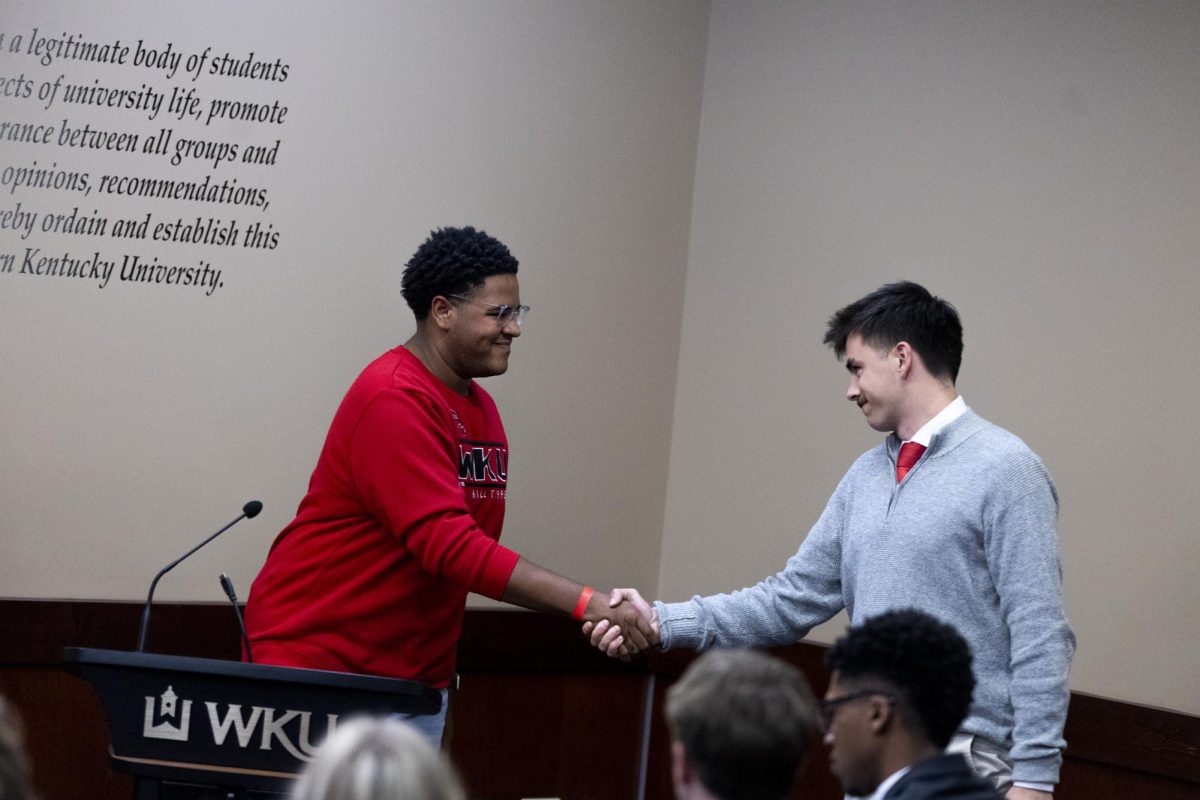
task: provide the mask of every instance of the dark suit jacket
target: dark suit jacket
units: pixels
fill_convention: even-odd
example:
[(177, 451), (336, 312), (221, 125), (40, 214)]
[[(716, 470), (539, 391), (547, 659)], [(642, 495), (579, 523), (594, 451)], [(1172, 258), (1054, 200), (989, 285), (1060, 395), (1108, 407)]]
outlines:
[(934, 756), (916, 763), (886, 794), (885, 800), (1001, 800), (999, 793), (988, 783), (973, 772), (961, 754)]

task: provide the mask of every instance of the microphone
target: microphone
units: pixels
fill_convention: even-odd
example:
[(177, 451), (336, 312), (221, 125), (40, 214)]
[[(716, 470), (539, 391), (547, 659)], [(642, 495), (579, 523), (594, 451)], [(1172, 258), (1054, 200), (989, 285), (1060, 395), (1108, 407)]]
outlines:
[(243, 643), (245, 647), (247, 663), (253, 663), (250, 643), (242, 614), (238, 602), (232, 581), (227, 574), (223, 573), (220, 576), (220, 582), (223, 589), (231, 603), (240, 628)]
[(179, 558), (166, 566), (156, 575), (151, 584), (142, 614), (137, 648), (137, 652), (144, 652), (144, 648), (154, 592), (158, 582), (165, 574), (191, 555), (244, 518), (253, 518), (261, 512), (263, 505), (260, 501), (252, 500), (245, 504), (240, 515)]

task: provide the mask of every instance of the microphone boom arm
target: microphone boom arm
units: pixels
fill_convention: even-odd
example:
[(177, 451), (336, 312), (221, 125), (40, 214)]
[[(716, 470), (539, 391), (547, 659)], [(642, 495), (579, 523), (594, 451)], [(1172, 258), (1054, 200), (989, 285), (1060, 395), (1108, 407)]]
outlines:
[(249, 501), (243, 508), (242, 514), (191, 549), (186, 553), (160, 570), (151, 583), (141, 619), (137, 648), (137, 652), (144, 652), (144, 648), (150, 616), (153, 597), (157, 584), (162, 577), (180, 563), (238, 522), (245, 518), (251, 518), (257, 515), (262, 509), (262, 503), (258, 501)]

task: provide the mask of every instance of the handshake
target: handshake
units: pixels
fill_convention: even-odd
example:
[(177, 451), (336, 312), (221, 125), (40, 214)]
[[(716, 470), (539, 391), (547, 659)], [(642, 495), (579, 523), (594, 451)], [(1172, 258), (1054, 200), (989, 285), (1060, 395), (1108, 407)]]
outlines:
[(607, 598), (601, 594), (594, 595), (589, 601), (583, 617), (582, 633), (590, 639), (590, 643), (611, 657), (629, 661), (635, 656), (658, 646), (660, 641), (660, 627), (657, 612), (635, 589), (614, 589)]

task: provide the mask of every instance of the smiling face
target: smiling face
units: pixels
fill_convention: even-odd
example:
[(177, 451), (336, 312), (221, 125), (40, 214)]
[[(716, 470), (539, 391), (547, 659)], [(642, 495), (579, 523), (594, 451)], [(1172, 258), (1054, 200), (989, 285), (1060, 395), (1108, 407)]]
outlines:
[(515, 319), (502, 326), (497, 318), (498, 306), (520, 306), (519, 284), (515, 274), (500, 274), (488, 277), (483, 284), (467, 295), (468, 300), (450, 300), (445, 329), (445, 336), (439, 349), (443, 359), (453, 372), (464, 380), (499, 375), (507, 371), (513, 340), (521, 335), (521, 330)]
[(891, 349), (882, 351), (864, 342), (859, 334), (853, 334), (847, 339), (845, 365), (851, 376), (846, 398), (859, 406), (872, 429), (886, 434), (899, 428), (902, 417), (903, 385), (897, 359)]

